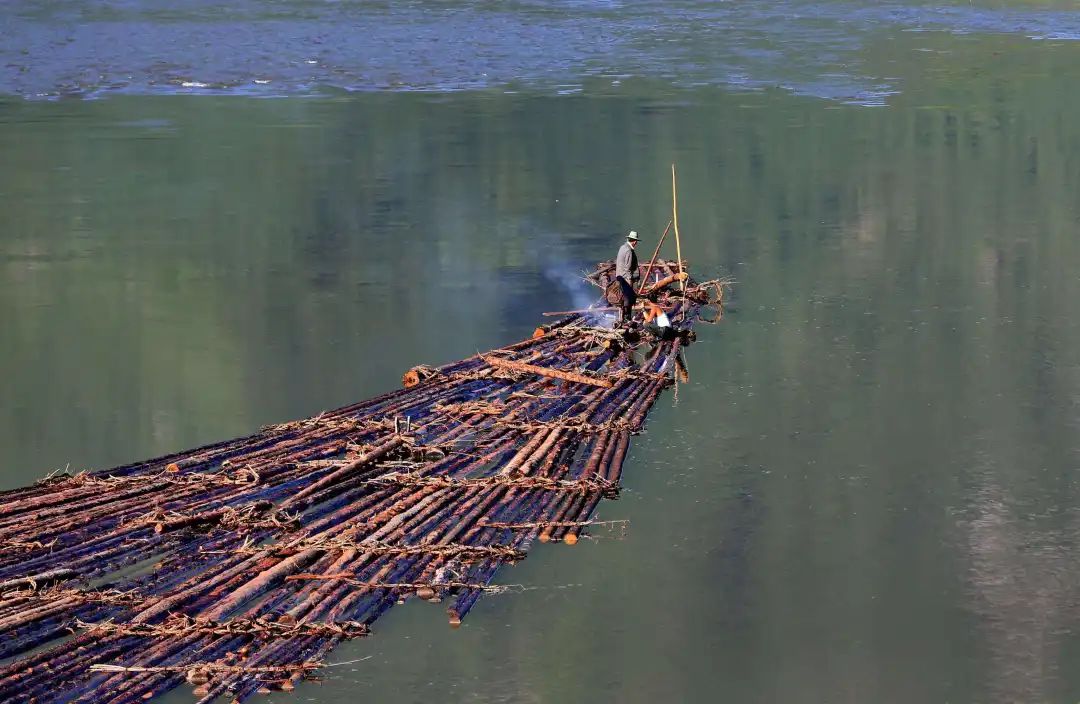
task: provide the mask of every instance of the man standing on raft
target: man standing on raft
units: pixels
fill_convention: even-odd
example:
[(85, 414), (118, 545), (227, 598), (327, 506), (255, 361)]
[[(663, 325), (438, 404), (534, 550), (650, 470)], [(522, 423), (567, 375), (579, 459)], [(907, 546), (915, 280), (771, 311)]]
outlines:
[(619, 284), (621, 292), (621, 322), (626, 323), (630, 321), (633, 307), (636, 301), (636, 287), (640, 277), (638, 261), (635, 251), (639, 238), (635, 231), (630, 231), (627, 236), (626, 242), (621, 246), (616, 257), (615, 268), (616, 280)]

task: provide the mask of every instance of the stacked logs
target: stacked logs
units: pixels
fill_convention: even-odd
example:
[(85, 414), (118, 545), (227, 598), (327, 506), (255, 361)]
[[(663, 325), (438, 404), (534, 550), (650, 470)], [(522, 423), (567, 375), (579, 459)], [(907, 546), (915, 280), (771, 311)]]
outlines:
[[(669, 286), (651, 292), (681, 332), (670, 341), (598, 327), (589, 315), (575, 314), (542, 328), (529, 340), (437, 368), (416, 367), (404, 376), (406, 388), (309, 419), (268, 427), (252, 435), (102, 472), (52, 476), (34, 485), (0, 494), (0, 661), (0, 702), (140, 702), (189, 681), (201, 703), (228, 694), (242, 702), (258, 692), (293, 689), (297, 681), (313, 674), (337, 642), (365, 635), (384, 611), (410, 598), (447, 602), (450, 623), (457, 626), (487, 590), (500, 566), (523, 559), (534, 540), (577, 543), (602, 498), (616, 496), (629, 441), (668, 384), (714, 283), (690, 283), (684, 292)], [(604, 265), (589, 279), (603, 288), (611, 266)], [(675, 262), (655, 266), (662, 279), (676, 273)]]

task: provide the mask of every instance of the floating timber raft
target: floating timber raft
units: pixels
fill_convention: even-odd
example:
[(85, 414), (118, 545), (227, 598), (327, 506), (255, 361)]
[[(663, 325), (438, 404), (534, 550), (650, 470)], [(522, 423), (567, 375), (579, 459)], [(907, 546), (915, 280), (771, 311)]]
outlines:
[[(598, 326), (589, 313), (573, 313), (537, 330), (531, 339), (438, 368), (417, 367), (404, 374), (404, 389), (308, 419), (267, 427), (253, 435), (101, 472), (56, 475), (0, 496), (0, 702), (142, 702), (188, 682), (201, 703), (225, 695), (244, 702), (257, 693), (290, 689), (324, 665), (324, 658), (338, 642), (364, 636), (382, 613), (409, 598), (446, 602), (451, 624), (457, 625), (492, 584), (499, 567), (523, 559), (534, 541), (577, 543), (602, 499), (617, 496), (627, 446), (661, 392), (686, 372), (680, 356), (705, 308), (719, 311), (722, 283), (681, 280), (675, 261), (653, 264), (654, 283), (644, 294), (667, 311), (675, 332), (663, 335)], [(612, 265), (606, 262), (587, 278), (603, 290), (611, 281)]]

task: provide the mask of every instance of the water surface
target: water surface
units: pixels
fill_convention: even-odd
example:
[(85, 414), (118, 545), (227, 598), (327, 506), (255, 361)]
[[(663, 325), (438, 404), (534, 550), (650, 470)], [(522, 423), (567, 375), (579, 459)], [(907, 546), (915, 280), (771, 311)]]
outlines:
[[(627, 537), (540, 548), (499, 579), (536, 589), (484, 599), (457, 632), (431, 604), (395, 609), (371, 638), (335, 650), (333, 660), (370, 659), (329, 670), (327, 682), (272, 701), (692, 702), (1074, 702), (1080, 699), (1077, 516), (1080, 408), (1080, 126), (1076, 47), (1015, 31), (966, 34), (889, 30), (883, 17), (1054, 17), (1044, 4), (904, 6), (819, 3), (888, 38), (849, 31), (860, 77), (889, 76), (883, 108), (865, 108), (777, 87), (746, 93), (713, 81), (695, 88), (655, 72), (613, 80), (541, 62), (576, 91), (565, 96), (541, 83), (450, 92), (317, 91), (274, 101), (234, 95), (109, 95), (103, 100), (27, 101), (3, 72), (10, 97), (0, 102), (0, 487), (19, 486), (57, 467), (99, 468), (248, 432), (261, 425), (307, 415), (388, 390), (411, 364), (449, 361), (529, 334), (541, 312), (575, 306), (574, 273), (612, 254), (627, 228), (654, 238), (668, 221), (668, 165), (679, 163), (683, 247), (696, 272), (736, 277), (736, 309), (689, 351), (692, 383), (663, 398), (627, 459), (624, 498), (601, 507), (601, 517), (631, 519)], [(53, 33), (68, 16), (79, 48), (85, 3), (45, 3), (37, 10), (5, 6), (9, 28), (25, 23)], [(139, 3), (100, 5), (98, 11), (188, 33), (195, 6)], [(798, 61), (776, 83), (840, 85), (817, 68), (816, 34), (794, 33)], [(265, 12), (330, 17), (348, 4), (237, 4), (228, 13)], [(472, 3), (463, 12), (527, 20), (546, 6)], [(430, 7), (396, 4), (380, 10), (418, 30)], [(579, 12), (633, 17), (639, 6), (578, 3)], [(752, 13), (765, 11), (686, 3), (670, 12)], [(58, 84), (32, 68), (25, 93)]]
[(131, 93), (211, 93), (280, 96), (335, 91), (459, 91), (486, 88), (572, 93), (594, 80), (618, 85), (628, 78), (657, 78), (682, 87), (723, 85), (743, 91), (779, 87), (801, 94), (876, 106), (904, 86), (896, 61), (907, 63), (912, 51), (933, 50), (907, 39), (910, 34), (995, 35), (1064, 42), (1080, 39), (1080, 15), (1073, 0), (950, 0), (886, 0), (871, 3), (848, 0), (762, 0), (755, 2), (716, 2), (709, 0), (478, 0), (387, 2), (348, 0), (240, 0), (223, 5), (202, 0), (45, 0), (0, 4), (0, 92), (43, 98)]

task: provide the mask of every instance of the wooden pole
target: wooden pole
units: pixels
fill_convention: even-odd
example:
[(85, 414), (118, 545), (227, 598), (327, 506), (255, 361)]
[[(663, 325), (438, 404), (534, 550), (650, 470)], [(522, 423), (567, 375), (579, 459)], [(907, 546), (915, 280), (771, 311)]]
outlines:
[(670, 219), (669, 222), (665, 228), (642, 278), (642, 282), (639, 288), (638, 294), (643, 292), (648, 284), (648, 278), (655, 263), (662, 245), (672, 225), (672, 221)]
[(481, 357), (490, 366), (511, 371), (537, 375), (561, 380), (607, 388), (611, 388), (615, 385), (609, 379), (589, 377), (581, 374), (554, 369), (493, 357)]
[(607, 312), (621, 310), (617, 307), (611, 306), (607, 306), (603, 307), (598, 307), (566, 311), (559, 311), (545, 312), (540, 315), (548, 317), (557, 316), (563, 316), (577, 314), (582, 314), (598, 312)]
[(680, 239), (677, 216), (676, 174), (675, 164), (672, 164), (672, 178), (673, 200), (673, 214), (672, 221), (674, 224), (677, 254), (680, 278), (680, 287), (681, 291), (685, 291), (685, 280), (682, 276), (683, 272), (683, 264), (681, 254), (681, 248)]

